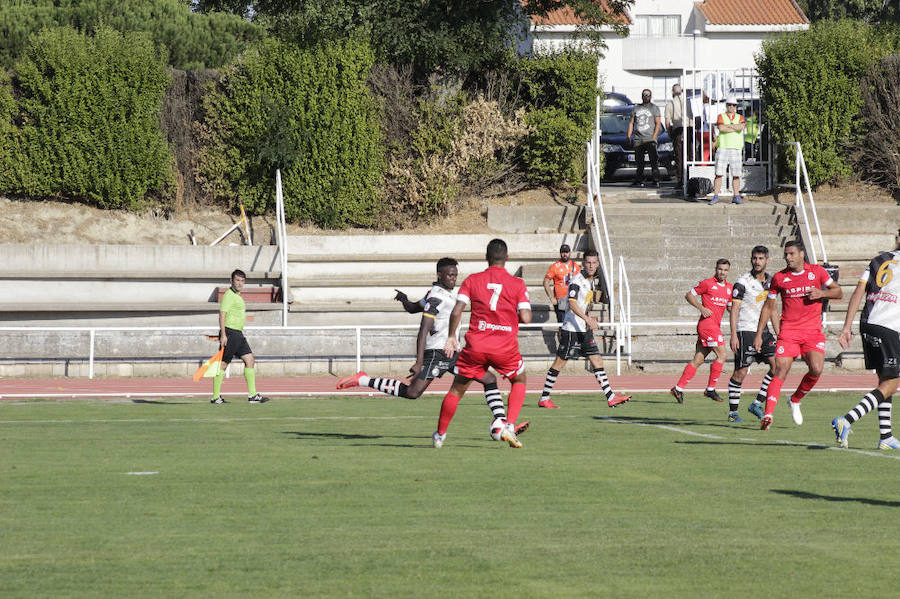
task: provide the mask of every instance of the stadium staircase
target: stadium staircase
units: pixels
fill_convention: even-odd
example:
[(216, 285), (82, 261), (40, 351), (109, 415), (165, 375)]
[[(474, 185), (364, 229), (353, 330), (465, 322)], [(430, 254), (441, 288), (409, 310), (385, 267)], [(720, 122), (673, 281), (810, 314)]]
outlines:
[[(783, 246), (786, 241), (800, 236), (800, 227), (792, 207), (751, 201), (742, 206), (694, 204), (682, 205), (622, 202), (606, 205), (605, 209), (613, 255), (623, 255), (631, 284), (633, 331), (632, 360), (634, 366), (646, 371), (678, 371), (690, 357), (695, 338), (693, 326), (652, 325), (667, 322), (696, 322), (698, 312), (684, 300), (684, 294), (699, 281), (713, 275), (716, 259), (725, 257), (731, 261), (730, 282), (748, 270), (751, 247), (760, 244), (770, 248), (770, 273), (784, 268)], [(818, 215), (830, 264), (838, 264), (844, 299), (830, 303), (827, 319), (829, 323), (826, 358), (830, 363), (852, 368), (861, 367), (861, 349), (858, 337), (847, 351), (842, 351), (836, 339), (846, 313), (848, 299), (863, 269), (874, 255), (895, 245), (900, 219), (900, 207), (890, 206), (819, 206)], [(727, 313), (723, 321), (723, 333), (729, 334)]]

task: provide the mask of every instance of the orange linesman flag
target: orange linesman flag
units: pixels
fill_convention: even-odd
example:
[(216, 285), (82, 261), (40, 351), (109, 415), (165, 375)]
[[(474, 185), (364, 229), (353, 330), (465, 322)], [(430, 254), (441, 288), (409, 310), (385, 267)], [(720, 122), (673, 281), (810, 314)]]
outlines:
[(224, 351), (224, 347), (223, 347), (196, 370), (193, 376), (193, 381), (199, 381), (201, 378), (214, 377), (222, 371), (222, 362)]

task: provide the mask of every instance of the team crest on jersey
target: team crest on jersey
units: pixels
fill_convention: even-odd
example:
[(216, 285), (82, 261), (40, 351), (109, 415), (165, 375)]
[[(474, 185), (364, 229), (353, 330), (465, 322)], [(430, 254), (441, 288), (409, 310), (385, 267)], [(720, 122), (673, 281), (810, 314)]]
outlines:
[(807, 274), (809, 280), (814, 280), (815, 278), (815, 274), (811, 272), (809, 272), (808, 275)]
[(440, 369), (436, 367), (434, 368), (433, 368), (431, 372), (432, 376), (437, 377), (440, 373)]

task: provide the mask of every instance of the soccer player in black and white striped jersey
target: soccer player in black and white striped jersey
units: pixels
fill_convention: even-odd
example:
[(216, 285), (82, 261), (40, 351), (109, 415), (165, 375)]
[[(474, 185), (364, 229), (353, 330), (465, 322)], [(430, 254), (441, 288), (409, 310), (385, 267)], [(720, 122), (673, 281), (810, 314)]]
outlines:
[[(766, 299), (771, 277), (766, 271), (769, 260), (769, 249), (759, 244), (751, 250), (751, 270), (740, 276), (733, 285), (732, 298), (732, 308), (730, 314), (730, 346), (734, 354), (734, 369), (728, 383), (729, 404), (728, 421), (737, 423), (744, 422), (738, 413), (742, 384), (753, 362), (767, 362), (770, 368), (763, 380), (755, 400), (747, 409), (758, 418), (762, 419), (768, 385), (772, 378), (775, 364), (775, 337), (767, 326), (764, 332), (762, 350), (758, 353), (753, 346), (753, 341), (757, 328), (761, 308)], [(778, 332), (778, 323), (774, 313), (770, 319), (775, 336)]]
[(542, 408), (559, 408), (550, 398), (550, 394), (560, 372), (570, 358), (588, 357), (597, 381), (606, 397), (609, 406), (614, 407), (628, 401), (632, 397), (615, 394), (610, 385), (592, 331), (600, 327), (598, 321), (589, 314), (595, 295), (599, 265), (598, 253), (594, 250), (586, 250), (583, 256), (582, 269), (572, 278), (568, 288), (568, 303), (560, 333), (560, 340), (555, 360), (546, 374), (544, 387), (538, 405)]
[[(427, 294), (417, 302), (410, 301), (400, 290), (395, 298), (403, 304), (408, 313), (423, 313), (417, 337), (417, 354), (415, 364), (411, 367), (409, 384), (399, 379), (384, 377), (372, 377), (362, 371), (341, 379), (337, 384), (337, 389), (346, 389), (359, 386), (366, 386), (391, 396), (417, 400), (432, 382), (454, 368), (457, 356), (448, 359), (443, 350), (448, 334), (450, 314), (456, 303), (456, 294), (454, 290), (458, 276), (458, 263), (454, 258), (445, 257), (438, 260), (436, 267), (437, 280)], [(494, 418), (505, 419), (506, 413), (495, 375), (487, 371), (480, 381), (484, 387), (485, 400)], [(524, 421), (515, 428), (517, 434), (525, 431), (531, 423)]]
[(860, 319), (859, 331), (862, 337), (866, 369), (874, 369), (878, 377), (878, 386), (864, 396), (860, 402), (844, 416), (833, 419), (832, 424), (838, 444), (847, 448), (851, 425), (877, 407), (878, 413), (880, 438), (877, 446), (879, 450), (900, 450), (900, 441), (893, 436), (891, 427), (892, 397), (900, 382), (900, 244), (894, 251), (882, 253), (874, 258), (863, 273), (850, 299), (844, 325), (838, 340), (844, 349), (848, 348), (852, 337), (851, 327), (861, 301), (865, 296), (865, 304)]

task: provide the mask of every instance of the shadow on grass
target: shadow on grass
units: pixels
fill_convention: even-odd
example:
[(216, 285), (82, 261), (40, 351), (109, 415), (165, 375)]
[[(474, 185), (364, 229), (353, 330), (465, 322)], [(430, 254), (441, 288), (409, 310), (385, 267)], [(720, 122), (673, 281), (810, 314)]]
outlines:
[[(391, 439), (410, 439), (410, 437), (404, 436), (366, 435), (355, 434), (335, 433), (303, 432), (301, 431), (286, 431), (282, 434), (291, 435), (300, 440), (309, 439), (339, 439), (353, 441)], [(417, 449), (426, 449), (433, 450), (430, 438), (424, 439), (415, 438), (416, 442), (410, 443), (393, 443), (389, 442), (371, 443), (355, 443), (354, 446), (360, 446), (371, 447), (375, 446), (382, 447), (408, 448)], [(483, 448), (483, 445), (469, 444), (464, 442), (452, 444), (456, 447), (477, 448)]]
[(132, 403), (142, 404), (163, 405), (187, 405), (191, 402), (171, 401), (164, 401), (141, 399), (131, 399)]
[(795, 490), (772, 489), (771, 492), (803, 499), (822, 500), (836, 502), (857, 502), (868, 505), (890, 507), (900, 507), (900, 501), (891, 501), (867, 498), (868, 497), (847, 497), (823, 495)]
[(616, 423), (616, 421), (626, 423), (650, 425), (685, 426), (691, 425), (714, 426), (724, 426), (731, 429), (727, 424), (716, 423), (712, 423), (706, 420), (667, 418), (658, 418), (642, 416), (631, 416), (623, 415), (623, 412), (618, 412), (614, 414), (592, 416), (594, 420), (611, 422)]
[(365, 435), (355, 434), (333, 433), (305, 432), (297, 431), (287, 431), (283, 434), (292, 435), (299, 439), (317, 438), (330, 439), (358, 440), (369, 439), (381, 439), (385, 437), (381, 435)]

